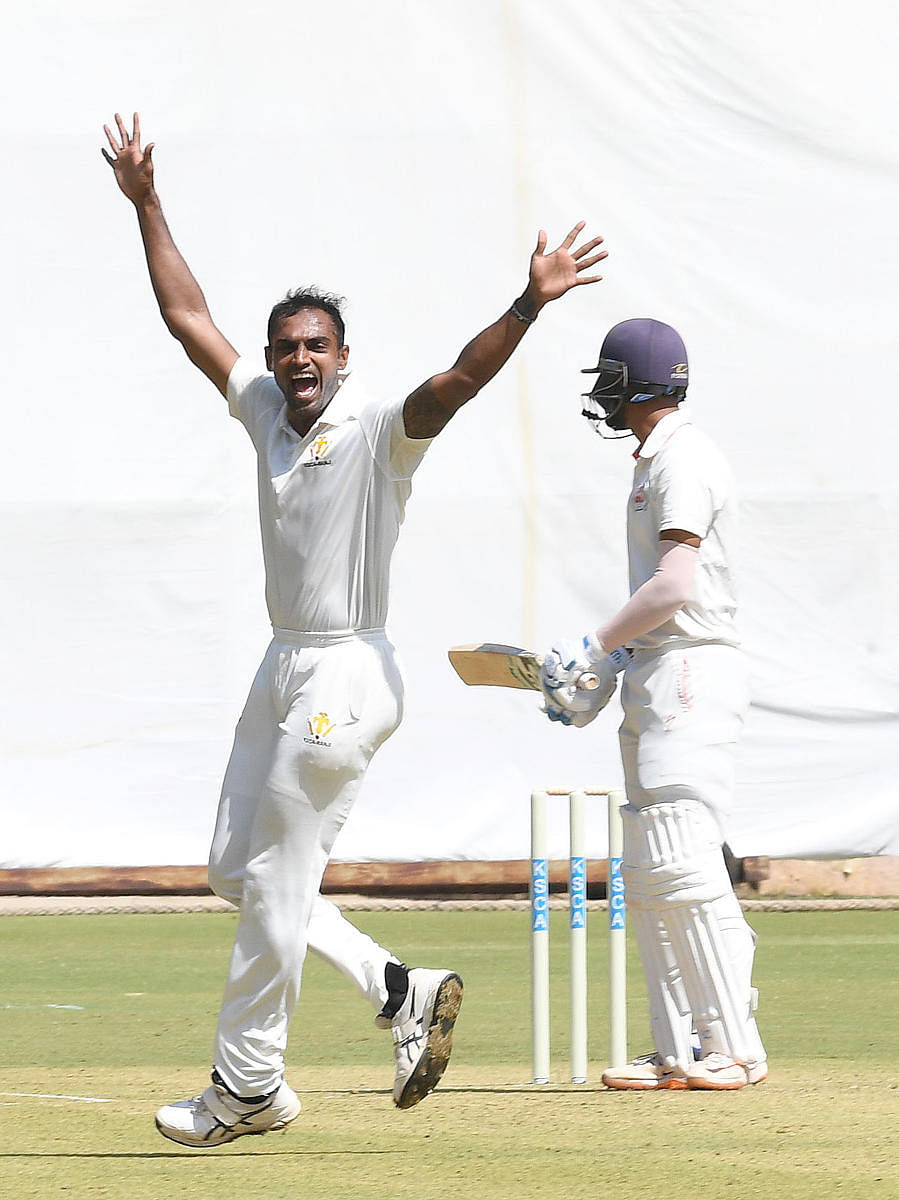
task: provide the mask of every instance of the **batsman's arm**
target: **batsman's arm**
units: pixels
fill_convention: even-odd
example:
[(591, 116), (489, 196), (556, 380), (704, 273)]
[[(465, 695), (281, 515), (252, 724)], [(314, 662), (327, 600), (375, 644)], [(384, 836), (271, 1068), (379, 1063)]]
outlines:
[(102, 152), (113, 171), (120, 189), (135, 207), (150, 277), (163, 319), (170, 332), (180, 342), (191, 361), (212, 381), (222, 394), (226, 394), (228, 377), (239, 355), (213, 322), (202, 291), (176, 246), (169, 230), (153, 180), (153, 142), (141, 149), (139, 116), (135, 112), (130, 135), (119, 113), (115, 115), (118, 137), (105, 125), (104, 129), (112, 154), (104, 148)]
[(419, 439), (430, 438), (440, 432), (456, 412), (493, 378), (508, 360), (543, 307), (575, 287), (600, 281), (602, 276), (581, 274), (607, 256), (605, 250), (594, 253), (604, 240), (599, 236), (578, 247), (574, 245), (584, 228), (584, 221), (573, 228), (557, 250), (546, 254), (547, 234), (541, 230), (531, 259), (528, 284), (524, 292), (502, 316), (468, 343), (450, 369), (432, 377), (408, 396), (404, 406), (404, 420), (407, 437)]
[(593, 634), (602, 650), (632, 643), (637, 638), (656, 629), (675, 614), (692, 597), (701, 541), (700, 537), (685, 530), (669, 529), (660, 532), (658, 565), (652, 576), (637, 589), (619, 612)]

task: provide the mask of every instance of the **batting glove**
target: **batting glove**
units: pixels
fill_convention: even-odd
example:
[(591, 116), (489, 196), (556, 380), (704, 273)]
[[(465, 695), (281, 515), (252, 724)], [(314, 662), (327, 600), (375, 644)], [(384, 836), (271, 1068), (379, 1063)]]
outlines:
[(602, 648), (595, 634), (591, 632), (579, 639), (560, 640), (543, 659), (541, 670), (541, 685), (545, 700), (545, 712), (550, 720), (581, 728), (591, 722), (608, 703), (617, 688), (617, 675), (630, 661), (631, 653), (623, 647), (609, 654)]

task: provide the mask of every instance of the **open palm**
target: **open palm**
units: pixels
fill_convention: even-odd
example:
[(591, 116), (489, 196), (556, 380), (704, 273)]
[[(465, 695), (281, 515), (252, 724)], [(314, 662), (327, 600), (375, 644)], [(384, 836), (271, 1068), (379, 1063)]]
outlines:
[(583, 275), (582, 273), (607, 257), (608, 251), (592, 252), (603, 243), (603, 237), (597, 237), (574, 249), (576, 240), (585, 226), (585, 222), (579, 222), (554, 252), (546, 253), (547, 233), (541, 229), (530, 265), (529, 288), (537, 303), (541, 305), (562, 296), (573, 287), (601, 281), (602, 275)]
[(121, 116), (116, 112), (115, 119), (118, 128), (119, 138), (115, 137), (109, 126), (103, 125), (112, 153), (103, 148), (102, 153), (113, 170), (118, 184), (123, 193), (135, 204), (153, 189), (152, 143), (142, 150), (140, 140), (140, 125), (138, 113), (133, 113), (133, 132), (129, 135)]

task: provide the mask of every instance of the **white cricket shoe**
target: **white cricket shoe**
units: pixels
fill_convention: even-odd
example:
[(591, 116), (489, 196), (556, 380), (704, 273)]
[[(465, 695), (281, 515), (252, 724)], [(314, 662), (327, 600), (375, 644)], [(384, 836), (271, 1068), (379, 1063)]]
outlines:
[(687, 1085), (690, 1089), (703, 1090), (738, 1090), (747, 1085), (763, 1083), (767, 1078), (767, 1062), (759, 1062), (743, 1065), (721, 1053), (713, 1052), (691, 1066), (687, 1073)]
[(201, 1148), (210, 1148), (232, 1141), (241, 1136), (283, 1129), (299, 1115), (301, 1107), (298, 1097), (286, 1083), (282, 1082), (278, 1090), (258, 1103), (245, 1103), (234, 1097), (219, 1085), (212, 1084), (199, 1096), (162, 1107), (156, 1114), (155, 1121), (158, 1131), (168, 1138), (183, 1145)]
[(659, 1055), (654, 1052), (639, 1056), (623, 1067), (609, 1068), (603, 1072), (602, 1081), (607, 1087), (619, 1090), (685, 1090), (688, 1085), (685, 1076), (674, 1069), (664, 1066)]
[(395, 1045), (396, 1072), (393, 1089), (393, 1099), (398, 1108), (407, 1109), (416, 1105), (434, 1089), (446, 1069), (452, 1048), (452, 1031), (462, 1003), (463, 985), (461, 977), (453, 972), (420, 968), (408, 970), (408, 991), (402, 1004), (390, 1022)]

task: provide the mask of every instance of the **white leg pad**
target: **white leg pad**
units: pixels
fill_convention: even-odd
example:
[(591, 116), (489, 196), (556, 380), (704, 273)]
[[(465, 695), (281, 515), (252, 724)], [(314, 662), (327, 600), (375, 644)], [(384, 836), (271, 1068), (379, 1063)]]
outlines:
[(667, 1068), (683, 1075), (693, 1060), (691, 1039), (692, 1029), (692, 1016), (680, 972), (674, 958), (668, 933), (660, 914), (633, 906), (628, 895), (628, 917), (636, 936), (646, 981), (649, 1004), (651, 1034), (655, 1048)]
[[(745, 936), (745, 923), (741, 913), (734, 915), (728, 896), (719, 900), (673, 910), (667, 917), (674, 954), (683, 965), (685, 985), (693, 1011), (693, 1018), (704, 1056), (717, 1051), (743, 1064), (752, 1065), (765, 1061), (765, 1055), (752, 1012), (752, 989), (734, 949), (742, 956), (747, 945), (752, 946), (751, 938)], [(740, 906), (733, 897), (733, 905)]]
[[(683, 993), (705, 1054), (716, 1051), (745, 1064), (764, 1062), (765, 1054), (752, 1014), (753, 998), (751, 975), (755, 938), (734, 895), (723, 859), (717, 825), (705, 806), (690, 799), (676, 803), (652, 805), (642, 809), (624, 807), (624, 874), (630, 912), (634, 920), (653, 1007), (650, 973), (658, 980), (657, 986), (680, 1004)], [(674, 964), (679, 983), (674, 984), (669, 958)], [(680, 1032), (673, 1036), (680, 1057)], [(646, 951), (638, 930), (645, 927)], [(664, 1057), (667, 1051), (657, 1042), (656, 1048)]]

